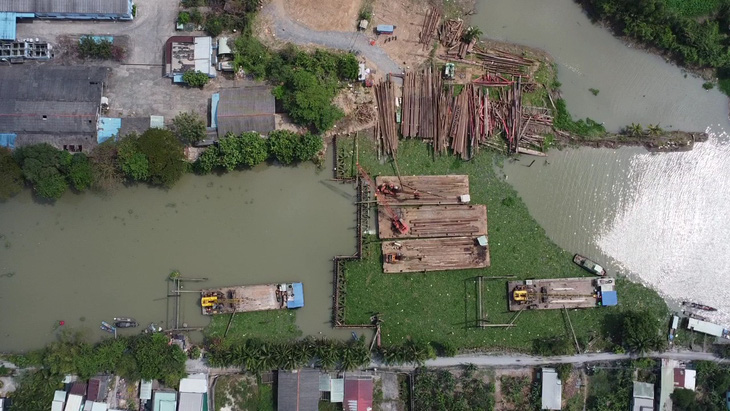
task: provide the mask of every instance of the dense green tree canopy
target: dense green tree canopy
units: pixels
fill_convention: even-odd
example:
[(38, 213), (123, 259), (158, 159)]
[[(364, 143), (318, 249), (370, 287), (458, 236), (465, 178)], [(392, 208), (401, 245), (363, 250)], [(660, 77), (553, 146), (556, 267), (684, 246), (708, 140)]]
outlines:
[(68, 172), (72, 157), (68, 152), (59, 150), (48, 144), (44, 143), (40, 144), (20, 147), (15, 150), (15, 156), (16, 160), (22, 169), (24, 177), (32, 184), (36, 194), (43, 198), (54, 200), (60, 198), (68, 188), (68, 183), (65, 176)]
[(665, 339), (660, 335), (661, 331), (660, 326), (652, 317), (636, 311), (628, 311), (623, 314), (621, 333), (621, 341), (624, 346), (632, 351), (641, 353), (654, 350), (660, 350), (664, 348)]
[(75, 153), (72, 157), (69, 167), (68, 175), (70, 182), (76, 190), (83, 191), (91, 187), (94, 178), (91, 163), (86, 155), (82, 153)]
[(184, 112), (179, 114), (173, 119), (172, 126), (172, 130), (181, 142), (188, 145), (196, 143), (206, 138), (206, 123), (199, 115), (193, 112)]
[(282, 103), (284, 108), (295, 123), (311, 127), (318, 131), (327, 131), (344, 115), (342, 111), (331, 103), (336, 93), (336, 83), (328, 82), (322, 80), (312, 73), (307, 71), (300, 70), (292, 73), (287, 77), (283, 84), (274, 90), (274, 94)]
[(0, 201), (4, 201), (20, 192), (24, 186), (22, 170), (11, 154), (10, 150), (0, 146)]
[(182, 78), (185, 83), (192, 87), (203, 87), (208, 83), (210, 79), (207, 74), (199, 71), (189, 70), (184, 73)]
[(139, 181), (146, 181), (152, 184), (170, 187), (181, 178), (186, 168), (182, 143), (177, 140), (171, 131), (153, 128), (148, 130), (140, 136), (128, 135), (119, 143), (118, 154), (121, 167), (124, 172), (129, 178)]

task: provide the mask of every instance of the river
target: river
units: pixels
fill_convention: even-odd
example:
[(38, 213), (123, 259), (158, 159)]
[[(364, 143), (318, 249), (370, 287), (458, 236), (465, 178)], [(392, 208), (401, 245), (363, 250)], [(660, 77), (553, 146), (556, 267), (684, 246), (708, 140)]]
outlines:
[[(134, 317), (144, 326), (152, 322), (168, 327), (167, 276), (175, 268), (187, 277), (209, 277), (206, 283), (189, 284), (187, 288), (293, 281), (303, 281), (306, 306), (296, 312), (296, 323), (305, 335), (351, 335), (331, 329), (332, 257), (338, 254), (351, 254), (355, 250), (353, 187), (331, 182), (331, 163), (319, 170), (309, 163), (297, 167), (259, 166), (252, 170), (207, 176), (187, 175), (168, 191), (140, 185), (121, 189), (106, 197), (93, 194), (66, 194), (52, 206), (34, 202), (28, 190), (0, 206), (0, 352), (39, 348), (53, 339), (57, 322), (65, 320), (66, 327), (91, 329), (93, 336), (102, 337), (99, 322), (121, 316)], [(207, 325), (209, 318), (202, 316), (194, 293), (182, 297), (182, 320), (192, 327)]]
[[(697, 145), (693, 152), (652, 154), (640, 148), (604, 149), (582, 148), (551, 152), (548, 160), (525, 157), (505, 164), (502, 172), (527, 204), (531, 213), (556, 243), (567, 250), (588, 255), (606, 264), (611, 272), (619, 271), (654, 288), (675, 307), (677, 301), (687, 299), (718, 307), (713, 319), (730, 327), (730, 293), (722, 287), (730, 278), (730, 229), (730, 148), (725, 130), (729, 130), (727, 97), (716, 90), (707, 91), (702, 88), (703, 82), (657, 56), (635, 49), (613, 37), (608, 31), (591, 23), (577, 4), (570, 0), (480, 0), (474, 21), (488, 37), (544, 49), (556, 59), (564, 98), (575, 118), (591, 117), (615, 132), (628, 123), (660, 124), (663, 128), (710, 132), (710, 141)], [(596, 97), (589, 88), (601, 90)]]

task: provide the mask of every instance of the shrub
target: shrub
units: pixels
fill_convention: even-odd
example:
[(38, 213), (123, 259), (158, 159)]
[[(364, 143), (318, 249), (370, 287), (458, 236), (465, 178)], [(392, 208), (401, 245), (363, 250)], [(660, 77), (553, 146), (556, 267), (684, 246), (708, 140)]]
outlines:
[(710, 90), (714, 88), (714, 83), (709, 81), (703, 83), (703, 88), (706, 90)]
[(10, 150), (0, 146), (0, 201), (4, 201), (12, 197), (21, 191), (24, 186), (22, 169), (20, 167), (13, 157)]
[(182, 78), (185, 83), (192, 87), (197, 87), (201, 88), (207, 84), (210, 79), (207, 74), (197, 71), (193, 70), (189, 70), (184, 73)]
[(272, 157), (273, 157), (283, 165), (289, 165), (298, 159), (299, 141), (300, 137), (296, 133), (286, 130), (277, 130), (270, 133), (268, 139), (268, 151)]
[(220, 35), (223, 31), (223, 23), (220, 17), (212, 15), (208, 15), (206, 19), (205, 29), (211, 36), (216, 37)]
[(21, 147), (15, 150), (15, 159), (22, 169), (24, 177), (33, 185), (34, 190), (40, 197), (53, 200), (60, 198), (67, 189), (68, 185), (66, 178), (72, 158), (68, 152), (59, 150), (48, 144), (45, 143), (41, 144)]
[(86, 35), (80, 38), (78, 46), (78, 53), (81, 58), (100, 59), (107, 60), (113, 57), (112, 49), (113, 47), (112, 42), (104, 39), (97, 41), (91, 36)]
[(179, 114), (173, 119), (172, 126), (172, 130), (181, 142), (185, 144), (194, 144), (206, 138), (206, 123), (199, 115), (193, 112), (184, 112)]
[(186, 24), (190, 22), (190, 15), (187, 11), (183, 11), (178, 14), (177, 23), (180, 24)]
[(72, 156), (69, 168), (68, 177), (70, 182), (77, 191), (83, 191), (91, 187), (93, 180), (93, 173), (91, 164), (87, 156), (82, 153), (77, 153)]

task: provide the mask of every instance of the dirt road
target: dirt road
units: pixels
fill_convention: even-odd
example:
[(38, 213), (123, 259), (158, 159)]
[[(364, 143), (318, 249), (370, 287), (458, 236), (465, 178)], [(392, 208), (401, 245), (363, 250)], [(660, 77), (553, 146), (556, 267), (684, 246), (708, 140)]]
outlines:
[(375, 64), (380, 73), (400, 73), (404, 70), (386, 54), (384, 50), (377, 46), (370, 45), (370, 39), (362, 32), (317, 31), (308, 28), (294, 21), (287, 15), (281, 0), (272, 0), (265, 6), (261, 12), (263, 16), (268, 17), (272, 23), (275, 37), (279, 40), (301, 45), (317, 45), (329, 48), (358, 53)]

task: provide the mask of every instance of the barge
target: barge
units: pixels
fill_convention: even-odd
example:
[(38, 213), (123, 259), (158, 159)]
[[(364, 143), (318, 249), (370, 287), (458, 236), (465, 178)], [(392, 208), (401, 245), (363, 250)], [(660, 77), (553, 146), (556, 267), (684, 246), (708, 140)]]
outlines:
[(617, 295), (614, 289), (615, 284), (614, 279), (610, 278), (593, 279), (589, 278), (559, 278), (557, 279), (540, 279), (508, 282), (508, 299), (510, 311), (520, 311), (526, 309), (544, 310), (549, 309), (560, 309), (591, 308), (601, 306), (610, 306), (617, 305)]
[(296, 309), (304, 306), (303, 289), (302, 283), (287, 283), (241, 286), (235, 286), (201, 290), (201, 307), (203, 315), (225, 314), (258, 311), (286, 309)]

